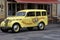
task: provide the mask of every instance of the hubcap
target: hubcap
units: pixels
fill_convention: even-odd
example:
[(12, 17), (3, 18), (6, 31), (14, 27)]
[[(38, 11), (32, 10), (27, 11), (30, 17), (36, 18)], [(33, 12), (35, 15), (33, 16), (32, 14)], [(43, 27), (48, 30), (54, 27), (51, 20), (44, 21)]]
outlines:
[(43, 24), (41, 22), (39, 25), (40, 30), (41, 29), (43, 29)]
[(19, 31), (19, 26), (17, 25), (14, 26), (14, 31), (17, 31), (15, 32)]

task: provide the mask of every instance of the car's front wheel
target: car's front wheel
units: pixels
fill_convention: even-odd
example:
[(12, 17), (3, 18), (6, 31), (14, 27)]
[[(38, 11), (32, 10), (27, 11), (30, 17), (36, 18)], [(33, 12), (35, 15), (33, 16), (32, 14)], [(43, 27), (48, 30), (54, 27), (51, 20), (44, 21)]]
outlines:
[(45, 24), (43, 23), (39, 23), (38, 28), (38, 30), (44, 30), (45, 26)]
[(15, 32), (16, 33), (20, 31), (20, 25), (18, 24), (14, 24), (12, 28), (12, 32)]

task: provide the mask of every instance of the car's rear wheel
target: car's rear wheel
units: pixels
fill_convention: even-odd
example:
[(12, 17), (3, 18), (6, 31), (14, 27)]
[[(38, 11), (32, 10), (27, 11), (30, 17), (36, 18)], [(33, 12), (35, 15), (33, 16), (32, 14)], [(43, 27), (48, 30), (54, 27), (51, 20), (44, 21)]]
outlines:
[(8, 32), (8, 29), (1, 28), (1, 31), (4, 32)]
[(12, 32), (15, 32), (16, 33), (20, 31), (20, 25), (18, 24), (14, 24), (12, 28)]
[(38, 30), (44, 30), (45, 26), (45, 24), (43, 23), (39, 23), (38, 28)]

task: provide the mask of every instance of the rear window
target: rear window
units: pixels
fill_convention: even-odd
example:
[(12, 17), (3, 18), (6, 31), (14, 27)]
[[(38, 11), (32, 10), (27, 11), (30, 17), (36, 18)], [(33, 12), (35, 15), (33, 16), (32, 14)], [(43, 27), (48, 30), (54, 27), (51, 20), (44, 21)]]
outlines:
[(36, 16), (41, 16), (41, 12), (36, 12)]
[(46, 12), (42, 12), (42, 16), (46, 16)]

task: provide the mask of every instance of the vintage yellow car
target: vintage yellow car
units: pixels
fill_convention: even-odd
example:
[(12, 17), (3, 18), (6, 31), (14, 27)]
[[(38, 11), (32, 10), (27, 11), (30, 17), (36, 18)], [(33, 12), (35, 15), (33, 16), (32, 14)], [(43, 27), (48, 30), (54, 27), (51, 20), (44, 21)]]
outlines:
[(27, 30), (32, 30), (34, 28), (32, 27), (37, 27), (37, 29), (42, 30), (44, 29), (47, 24), (48, 26), (48, 20), (47, 11), (46, 10), (38, 9), (28, 9), (24, 10), (21, 10), (15, 13), (17, 14), (14, 16), (8, 17), (3, 21), (1, 23), (0, 27), (2, 32), (8, 32), (8, 30), (12, 30), (12, 32), (19, 32), (21, 28), (25, 28), (25, 27), (29, 29)]

